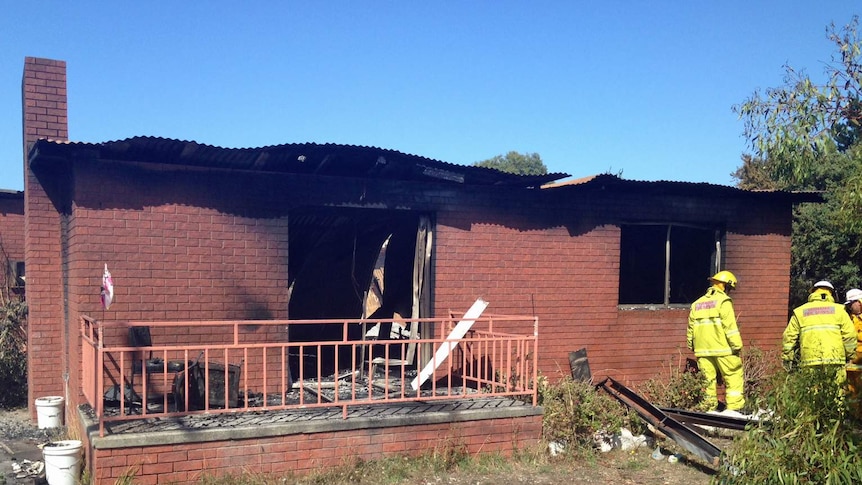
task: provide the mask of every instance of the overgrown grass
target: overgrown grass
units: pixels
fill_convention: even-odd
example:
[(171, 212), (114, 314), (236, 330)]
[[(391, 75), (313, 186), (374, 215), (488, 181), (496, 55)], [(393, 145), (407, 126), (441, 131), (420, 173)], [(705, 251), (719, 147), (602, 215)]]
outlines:
[(635, 413), (628, 409), (607, 393), (597, 390), (592, 383), (572, 380), (569, 376), (555, 384), (539, 386), (539, 403), (544, 407), (543, 424), (543, 434), (546, 441), (563, 443), (567, 452), (580, 451), (590, 451), (595, 447), (597, 434), (614, 434), (624, 427), (636, 433), (644, 428), (644, 424)]
[[(705, 394), (705, 383), (701, 373), (697, 370), (696, 361), (687, 359), (682, 354), (668, 362), (667, 367), (662, 373), (640, 384), (636, 391), (656, 406), (701, 411), (706, 411), (703, 401)], [(744, 370), (744, 394), (747, 402), (754, 403), (760, 400), (770, 390), (771, 378), (780, 368), (777, 351), (764, 351), (758, 347), (746, 346), (741, 354)]]
[(207, 485), (362, 485), (382, 484), (425, 483), (432, 477), (444, 477), (451, 474), (481, 475), (491, 472), (497, 473), (530, 467), (532, 469), (548, 465), (547, 456), (538, 449), (518, 452), (511, 456), (506, 456), (496, 453), (470, 455), (464, 446), (457, 441), (449, 439), (442, 442), (433, 450), (417, 456), (390, 456), (372, 460), (347, 460), (342, 465), (300, 476), (241, 472), (234, 474), (216, 476), (204, 475), (199, 483)]
[(781, 372), (775, 374), (763, 396), (755, 404), (773, 413), (769, 420), (752, 427), (734, 442), (726, 456), (726, 461), (713, 483), (727, 484), (770, 483), (793, 484), (862, 484), (862, 438), (859, 421), (852, 417), (848, 411), (853, 404), (842, 389), (835, 384), (834, 369), (804, 368), (788, 374)]
[(744, 394), (747, 401), (754, 404), (762, 400), (771, 389), (773, 382), (772, 377), (776, 375), (779, 371), (783, 372), (780, 365), (779, 349), (773, 349), (766, 351), (754, 346), (745, 346), (741, 354), (744, 371)]
[(27, 406), (27, 369), (26, 344), (27, 340), (26, 327), (27, 305), (23, 299), (12, 294), (5, 288), (0, 294), (0, 389), (4, 390), (0, 394), (0, 408), (9, 409)]
[[(242, 485), (318, 485), (436, 483), (445, 483), (457, 475), (458, 483), (467, 483), (463, 477), (478, 477), (493, 476), (539, 476), (554, 475), (573, 466), (598, 466), (602, 459), (596, 448), (595, 435), (600, 432), (614, 433), (625, 427), (640, 435), (645, 429), (645, 422), (607, 393), (596, 389), (592, 383), (575, 381), (567, 377), (554, 384), (548, 384), (546, 379), (540, 379), (540, 403), (544, 409), (543, 427), (544, 441), (529, 449), (516, 450), (510, 457), (495, 453), (471, 454), (458, 439), (450, 437), (428, 452), (415, 456), (390, 456), (372, 460), (346, 460), (342, 465), (299, 476), (291, 474), (285, 475), (242, 473), (203, 477), (199, 483), (209, 485), (237, 484)], [(650, 458), (631, 454), (621, 468), (634, 474), (652, 465)], [(557, 441), (565, 444), (565, 453), (553, 457), (548, 451), (548, 441)]]
[(669, 362), (666, 370), (658, 375), (638, 385), (638, 393), (654, 405), (664, 407), (693, 410), (705, 410), (703, 402), (705, 395), (705, 383), (701, 373), (680, 354), (677, 358)]

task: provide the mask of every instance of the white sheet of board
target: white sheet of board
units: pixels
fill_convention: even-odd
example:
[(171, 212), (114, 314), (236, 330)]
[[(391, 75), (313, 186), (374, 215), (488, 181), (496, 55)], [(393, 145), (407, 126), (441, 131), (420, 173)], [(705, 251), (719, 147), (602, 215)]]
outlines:
[(464, 315), (457, 325), (453, 329), (445, 341), (436, 351), (434, 359), (428, 362), (417, 377), (411, 383), (411, 388), (415, 391), (422, 385), (445, 360), (454, 348), (458, 345), (458, 341), (465, 335), (489, 304), (480, 297)]

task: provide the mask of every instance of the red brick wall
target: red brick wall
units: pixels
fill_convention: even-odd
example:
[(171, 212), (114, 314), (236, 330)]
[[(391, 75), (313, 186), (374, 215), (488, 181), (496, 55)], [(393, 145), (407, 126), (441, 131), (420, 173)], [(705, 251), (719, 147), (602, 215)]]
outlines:
[[(135, 172), (135, 184), (126, 184), (129, 172), (104, 164), (81, 164), (76, 168), (74, 217), (69, 229), (70, 299), (74, 314), (83, 313), (104, 321), (173, 321), (287, 319), (288, 289), (287, 278), (288, 226), (285, 214), (271, 212), (267, 203), (258, 205), (258, 199), (232, 198), (220, 203), (219, 195), (235, 190), (239, 177), (178, 174), (167, 176), (161, 172)], [(231, 327), (196, 329), (183, 328), (170, 330), (154, 327), (150, 329), (153, 345), (168, 344), (231, 343), (233, 336)], [(282, 326), (242, 327), (242, 342), (286, 341), (286, 328)], [(102, 311), (99, 296), (100, 281), (105, 263), (113, 275), (115, 301), (108, 310)], [(105, 341), (110, 345), (129, 345), (127, 331), (109, 334)], [(258, 373), (243, 375), (255, 386)], [(255, 370), (260, 362), (248, 361), (249, 369)], [(237, 364), (243, 357), (236, 354), (229, 362)], [(277, 377), (270, 371), (269, 379)]]
[(14, 282), (9, 282), (5, 279), (7, 275), (6, 269), (7, 258), (10, 262), (19, 261), (24, 261), (24, 193), (0, 193), (0, 257), (0, 283), (3, 287), (14, 286)]
[[(137, 173), (135, 184), (125, 183), (128, 175), (107, 166), (81, 165), (76, 171), (75, 220), (70, 229), (70, 264), (72, 285), (78, 292), (73, 299), (81, 302), (81, 310), (107, 320), (224, 320), (287, 319), (287, 244), (288, 230), (286, 213), (270, 214), (268, 203), (256, 208), (255, 201), (232, 198), (220, 206), (219, 195), (236, 189), (227, 178)], [(99, 302), (100, 279), (105, 263), (111, 271), (115, 287), (115, 302), (103, 316)]]
[(63, 377), (69, 375), (68, 344), (66, 338), (72, 330), (63, 310), (64, 286), (61, 276), (61, 218), (56, 207), (47, 195), (46, 189), (30, 169), (27, 159), (29, 148), (35, 140), (42, 138), (68, 140), (66, 109), (66, 62), (27, 57), (25, 63), (22, 87), (24, 164), (25, 220), (24, 230), (25, 262), (27, 274), (27, 297), (29, 310), (28, 327), (28, 396), (31, 414), (35, 415), (34, 398), (49, 395), (67, 395)]
[[(783, 209), (778, 205), (747, 206), (745, 220), (729, 219), (724, 267), (732, 270), (739, 280), (739, 287), (731, 293), (739, 322), (744, 345), (772, 352), (779, 347), (780, 337), (787, 323), (787, 300), (789, 292), (790, 257), (790, 222), (789, 213), (782, 216)], [(588, 352), (594, 374), (606, 367), (607, 374), (621, 381), (638, 382), (655, 377), (658, 372), (665, 373), (672, 367), (681, 370), (686, 358), (695, 358), (686, 347), (686, 333), (688, 313), (687, 309), (633, 310), (620, 311), (617, 322), (610, 334), (591, 336)], [(609, 345), (596, 345), (596, 342), (614, 342)], [(704, 281), (704, 291), (709, 285)]]
[(782, 210), (779, 204), (751, 205), (744, 207), (745, 216), (732, 226), (733, 233), (728, 236), (726, 267), (732, 270), (739, 280), (739, 287), (731, 294), (745, 345), (756, 346), (761, 349), (774, 351), (780, 348), (780, 337), (789, 320), (788, 303), (790, 288), (790, 259), (791, 241), (789, 235), (791, 228), (790, 214)]
[(33, 141), (40, 139), (68, 140), (67, 102), (66, 83), (66, 65), (65, 61), (26, 57), (22, 85), (24, 148), (25, 158)]
[(371, 460), (393, 455), (413, 455), (433, 451), (435, 446), (464, 446), (470, 454), (498, 452), (510, 456), (513, 452), (534, 446), (541, 437), (541, 416), (434, 424), (291, 435), (278, 437), (129, 448), (89, 450), (90, 462), (97, 483), (113, 483), (125, 474), (134, 474), (136, 484), (198, 483), (203, 473), (213, 476), (243, 473), (285, 475), (292, 473), (301, 475), (357, 460)]
[[(540, 207), (529, 193), (518, 198), (511, 193), (481, 197), (475, 192), (469, 197), (454, 199), (437, 216), (435, 263), (435, 313), (464, 312), (478, 296), (491, 302), (486, 312), (538, 315), (539, 319), (539, 371), (553, 379), (570, 373), (568, 353), (586, 347), (593, 377), (611, 376), (625, 383), (638, 383), (685, 363), (685, 357), (694, 357), (686, 348), (687, 308), (621, 310), (617, 307), (619, 275), (619, 224), (632, 221), (697, 222), (721, 223), (727, 227), (725, 267), (735, 272), (741, 283), (733, 295), (745, 343), (766, 350), (774, 349), (786, 324), (790, 261), (790, 207), (781, 203), (752, 203), (744, 201), (710, 200), (640, 195), (595, 194), (576, 196)], [(477, 211), (476, 205), (493, 205), (500, 216), (492, 217)]]

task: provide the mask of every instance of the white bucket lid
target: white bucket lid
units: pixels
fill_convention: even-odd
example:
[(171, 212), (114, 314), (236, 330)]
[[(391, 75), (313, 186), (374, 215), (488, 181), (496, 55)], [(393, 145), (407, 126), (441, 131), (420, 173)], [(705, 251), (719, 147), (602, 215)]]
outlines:
[(44, 405), (42, 406), (49, 405), (55, 405), (60, 403), (64, 401), (64, 397), (60, 396), (47, 396), (45, 397), (37, 398), (35, 401), (35, 405), (37, 406)]

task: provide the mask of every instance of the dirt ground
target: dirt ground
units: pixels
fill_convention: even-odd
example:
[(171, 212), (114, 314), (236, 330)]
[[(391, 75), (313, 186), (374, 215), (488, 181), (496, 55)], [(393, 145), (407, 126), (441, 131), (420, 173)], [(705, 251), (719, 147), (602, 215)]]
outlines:
[[(26, 409), (0, 410), (0, 485), (45, 483), (43, 470), (40, 474), (35, 473), (36, 469), (27, 466), (38, 463), (44, 464), (40, 445), (55, 440), (63, 429), (39, 429), (36, 421), (31, 419)], [(14, 470), (16, 464), (21, 467), (21, 470)], [(27, 473), (28, 467), (32, 473)]]
[[(428, 477), (421, 482), (425, 485), (480, 485), (503, 484), (522, 485), (533, 484), (556, 485), (569, 484), (708, 485), (714, 471), (685, 453), (673, 441), (660, 441), (659, 445), (664, 457), (658, 461), (652, 457), (654, 449), (645, 447), (632, 451), (615, 450), (598, 454), (591, 458), (559, 460), (548, 465), (520, 466), (502, 473), (491, 470), (452, 473)], [(0, 485), (44, 483), (44, 471), (41, 477), (30, 475), (18, 478), (12, 467), (16, 462), (20, 465), (43, 460), (40, 445), (57, 439), (62, 429), (40, 430), (35, 421), (31, 419), (26, 409), (13, 410), (0, 410)], [(673, 453), (682, 457), (678, 462), (672, 463), (666, 458)], [(719, 448), (730, 440), (712, 440)], [(414, 478), (409, 483), (417, 483)]]

